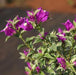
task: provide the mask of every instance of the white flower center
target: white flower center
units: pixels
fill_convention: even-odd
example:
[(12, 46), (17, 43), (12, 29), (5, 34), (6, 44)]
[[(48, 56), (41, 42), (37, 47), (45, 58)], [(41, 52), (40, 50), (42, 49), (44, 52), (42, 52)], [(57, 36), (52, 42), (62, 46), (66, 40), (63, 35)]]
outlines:
[(24, 23), (24, 26), (28, 25), (26, 24), (28, 23)]
[(43, 11), (46, 12), (46, 10)]

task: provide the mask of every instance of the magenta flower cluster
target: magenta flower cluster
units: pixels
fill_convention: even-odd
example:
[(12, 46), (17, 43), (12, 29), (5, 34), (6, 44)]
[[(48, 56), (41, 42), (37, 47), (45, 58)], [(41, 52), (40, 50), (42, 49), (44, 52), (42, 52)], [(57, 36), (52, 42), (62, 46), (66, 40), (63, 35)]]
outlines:
[(36, 68), (37, 74), (38, 72), (39, 74), (40, 68), (38, 65)]
[[(0, 32), (5, 32), (5, 35), (10, 36), (11, 36), (17, 32), (12, 28), (13, 26), (11, 23), (7, 22), (6, 27), (2, 30)], [(8, 20), (11, 21), (13, 20)]]
[(66, 39), (65, 36), (65, 32), (64, 34), (62, 30), (61, 29), (61, 28), (59, 28), (58, 31), (61, 35), (62, 36), (57, 35), (57, 36), (60, 42), (60, 39), (63, 43)]
[(27, 63), (28, 67), (31, 71), (32, 69), (31, 65), (28, 61)]
[[(74, 25), (69, 21), (71, 20), (68, 20), (64, 23), (62, 23), (65, 27), (67, 31), (69, 31), (74, 28), (75, 28)], [(63, 43), (66, 39), (65, 37), (66, 35), (61, 29), (60, 27), (58, 30), (58, 31), (61, 35), (62, 36), (57, 35), (57, 36), (60, 42), (60, 39)], [(75, 40), (76, 38), (76, 34), (74, 38)]]
[(76, 61), (73, 62), (74, 66), (76, 66)]
[(48, 19), (49, 13), (45, 10), (41, 9), (43, 8), (38, 8), (39, 11), (36, 15), (37, 22), (39, 25), (40, 22), (44, 22)]
[(14, 25), (9, 22), (13, 22), (15, 20), (9, 20), (6, 25), (6, 27), (2, 30), (1, 31), (1, 32), (5, 32), (5, 35), (8, 36), (12, 36), (17, 33), (17, 30), (22, 31), (20, 30), (28, 31), (32, 30), (34, 28), (31, 22), (29, 21), (36, 22), (37, 22), (38, 25), (40, 22), (44, 22), (48, 19), (49, 13), (45, 10), (41, 9), (43, 8), (39, 8), (35, 11), (38, 11), (36, 13), (33, 11), (27, 11), (28, 18), (23, 17), (25, 18), (17, 16), (17, 18), (18, 22)]
[[(30, 63), (28, 62), (27, 61), (27, 65), (30, 70), (32, 70), (32, 67)], [(36, 68), (37, 73), (41, 72), (40, 71), (40, 67), (38, 65)], [(25, 74), (28, 75), (30, 73), (26, 71)]]
[(42, 9), (43, 8), (38, 8), (37, 11), (39, 11), (35, 14), (32, 9), (32, 11), (27, 11), (27, 14), (31, 22), (32, 21), (36, 21), (38, 25), (40, 22), (44, 22), (48, 19), (49, 13), (47, 11)]
[(64, 58), (60, 57), (61, 58), (57, 58), (58, 63), (60, 63), (62, 68), (65, 69), (66, 69), (66, 62)]
[(29, 52), (29, 51), (24, 50), (25, 57), (26, 56), (27, 56)]
[(65, 23), (61, 23), (66, 27), (67, 32), (68, 31), (73, 28), (74, 28), (74, 25), (69, 21), (71, 20), (67, 20)]

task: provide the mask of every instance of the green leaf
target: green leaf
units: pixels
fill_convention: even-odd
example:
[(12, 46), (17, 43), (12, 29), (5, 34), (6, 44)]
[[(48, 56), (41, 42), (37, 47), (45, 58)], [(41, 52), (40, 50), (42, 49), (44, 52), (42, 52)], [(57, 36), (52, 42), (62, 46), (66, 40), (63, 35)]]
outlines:
[(38, 65), (39, 62), (38, 61), (40, 60), (36, 59), (35, 61), (35, 65)]
[(66, 39), (72, 39), (72, 37), (70, 36), (65, 36)]
[(34, 52), (33, 50), (30, 52), (29, 53), (27, 56), (27, 57), (31, 56)]
[(14, 23), (17, 19), (18, 15), (13, 19)]
[(56, 63), (52, 63), (51, 66), (52, 69), (54, 69), (56, 65), (54, 64)]
[(74, 75), (74, 73), (72, 72), (70, 72), (69, 75)]
[(13, 22), (14, 25), (19, 22), (19, 20), (15, 20), (17, 21)]
[(28, 72), (31, 70), (27, 67), (25, 67), (25, 71), (29, 71)]
[(42, 70), (40, 74), (41, 75), (45, 75), (45, 74)]
[(32, 42), (33, 41), (30, 41), (29, 43), (30, 49), (31, 47), (34, 51), (35, 49)]
[(21, 55), (20, 59), (25, 59), (25, 54), (21, 52), (18, 53)]
[(44, 35), (44, 28), (42, 28), (42, 31), (40, 33), (43, 37)]
[(35, 22), (32, 23), (34, 29), (36, 26)]
[(33, 13), (32, 12), (28, 12), (28, 14), (33, 15)]
[(55, 32), (53, 30), (50, 34), (50, 37), (52, 37), (56, 38), (57, 37)]
[(62, 44), (62, 42), (58, 42), (57, 45), (57, 46), (61, 46)]
[(22, 44), (19, 44), (21, 45), (18, 45), (17, 50), (18, 50), (26, 45)]
[(51, 74), (48, 75), (56, 75), (55, 71), (51, 68), (51, 66), (50, 66), (48, 67), (47, 68), (47, 72)]
[(21, 34), (22, 34), (27, 31), (23, 30), (22, 29)]
[(64, 37), (64, 35), (63, 34), (57, 33), (57, 35)]
[(66, 46), (72, 46), (72, 42), (68, 40), (66, 40), (66, 44), (67, 42)]
[(74, 20), (73, 23), (76, 28), (76, 22)]
[(35, 37), (36, 36), (34, 36), (26, 38), (26, 42), (32, 41)]
[(13, 22), (8, 20), (7, 22), (10, 22), (8, 23), (13, 24)]
[(54, 43), (52, 43), (51, 49), (55, 51), (57, 51), (57, 45)]
[(40, 57), (40, 53), (36, 54), (35, 54), (31, 57), (36, 59)]
[(73, 66), (72, 67), (72, 63), (71, 65), (67, 60), (66, 63), (67, 67), (73, 71), (75, 74), (76, 72)]
[(53, 59), (53, 58), (49, 53), (45, 53), (44, 57)]
[(75, 45), (73, 49), (76, 49), (76, 47)]
[(34, 44), (38, 43), (42, 41), (42, 39), (36, 38), (35, 37), (35, 41), (32, 43)]
[(45, 59), (41, 58), (40, 57), (39, 62), (41, 67), (46, 66), (46, 64), (45, 66), (46, 62)]
[(33, 64), (32, 63), (32, 68), (34, 71), (36, 67), (36, 63), (35, 65)]
[(75, 60), (76, 62), (76, 55), (73, 55), (71, 58), (70, 62), (73, 63)]
[(57, 67), (56, 71), (60, 70), (63, 71), (65, 70), (63, 68), (59, 66), (60, 67)]
[(30, 22), (32, 25), (34, 29), (36, 27), (36, 23), (31, 21)]
[(7, 36), (5, 40), (6, 43), (11, 36)]
[(65, 31), (67, 30), (63, 31), (65, 33), (70, 33), (70, 31)]
[(30, 73), (29, 74), (29, 75), (33, 75), (31, 74), (31, 70), (27, 67), (25, 67), (25, 71)]
[(50, 64), (56, 61), (54, 60), (56, 59), (50, 59), (48, 62), (48, 64)]
[(35, 9), (34, 15), (36, 15), (40, 10), (38, 8), (36, 11)]

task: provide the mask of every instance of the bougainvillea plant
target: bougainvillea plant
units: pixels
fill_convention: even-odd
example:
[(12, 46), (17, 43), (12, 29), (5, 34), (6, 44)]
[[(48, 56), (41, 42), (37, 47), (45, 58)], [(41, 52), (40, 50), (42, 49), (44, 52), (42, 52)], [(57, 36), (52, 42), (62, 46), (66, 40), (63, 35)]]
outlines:
[[(42, 23), (48, 20), (49, 18), (49, 13), (45, 10), (41, 9), (43, 8), (38, 8), (37, 10), (33, 11), (34, 10), (30, 11), (27, 11), (27, 17), (22, 17), (16, 16), (13, 20), (9, 19), (7, 22), (6, 27), (2, 30), (0, 32), (4, 32), (7, 37), (6, 38), (6, 42), (10, 37), (15, 36), (19, 38), (23, 41), (23, 44), (21, 44), (17, 47), (17, 51), (18, 50), (22, 49), (22, 47), (26, 48), (19, 53), (22, 56), (19, 58), (23, 59), (26, 65), (25, 68), (25, 75), (47, 75), (45, 74), (52, 75), (76, 75), (76, 19), (72, 21), (74, 22), (72, 23), (71, 24), (70, 20), (68, 20), (64, 23), (61, 24), (64, 25), (66, 29), (64, 30), (63, 30), (60, 28), (58, 28), (58, 32), (55, 31), (49, 32), (48, 33), (44, 31), (44, 28), (42, 28)], [(27, 31), (31, 32), (30, 31), (32, 30), (36, 30), (38, 31), (38, 35), (34, 36), (28, 37), (25, 39), (23, 38), (23, 34), (28, 32)], [(35, 47), (35, 44), (39, 44), (40, 45), (39, 47)]]

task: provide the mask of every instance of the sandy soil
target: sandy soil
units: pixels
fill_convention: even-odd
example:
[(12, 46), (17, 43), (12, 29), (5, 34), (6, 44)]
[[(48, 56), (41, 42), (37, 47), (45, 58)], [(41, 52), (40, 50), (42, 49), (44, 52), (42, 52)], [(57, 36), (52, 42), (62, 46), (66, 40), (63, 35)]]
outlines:
[(48, 11), (55, 12), (68, 13), (74, 13), (75, 15), (76, 11), (76, 7), (74, 7), (68, 4), (67, 0), (27, 0), (26, 4), (30, 7), (32, 8), (36, 8), (34, 9), (41, 7), (48, 10)]

